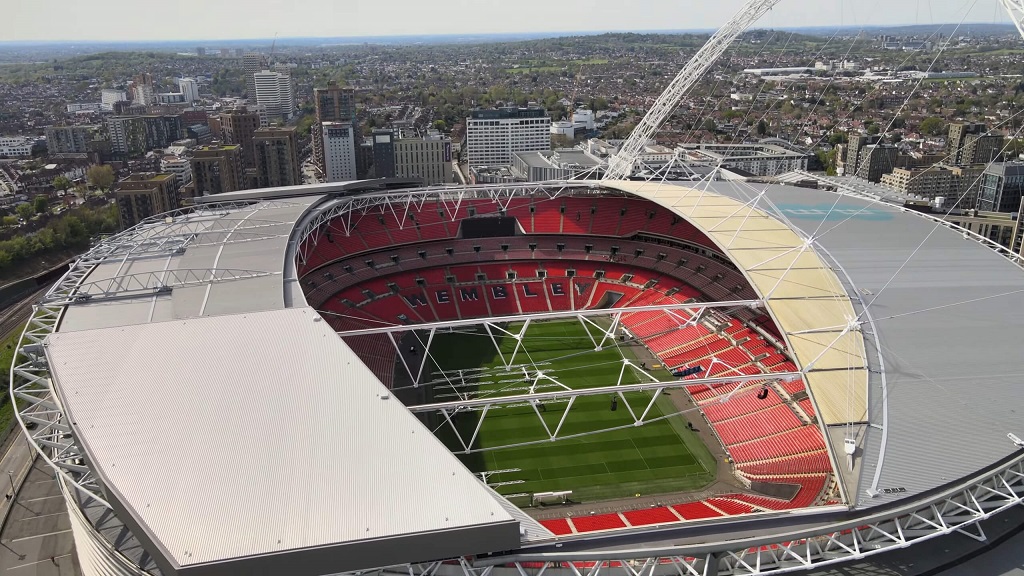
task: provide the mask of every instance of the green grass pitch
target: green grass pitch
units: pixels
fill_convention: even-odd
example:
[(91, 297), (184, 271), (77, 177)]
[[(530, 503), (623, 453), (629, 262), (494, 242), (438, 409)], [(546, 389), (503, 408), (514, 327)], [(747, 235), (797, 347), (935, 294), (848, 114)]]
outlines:
[[(593, 501), (700, 489), (714, 480), (716, 461), (694, 432), (687, 429), (683, 415), (636, 426), (625, 403), (619, 400), (617, 410), (611, 411), (612, 395), (578, 397), (561, 429), (560, 437), (621, 427), (625, 428), (552, 442), (531, 405), (514, 405), (491, 408), (472, 448), (477, 449), (541, 441), (530, 445), (489, 450), (467, 454), (443, 417), (434, 423), (440, 438), (474, 472), (519, 469), (490, 476), (489, 483), (513, 482), (496, 488), (502, 495), (571, 490), (575, 501)], [(488, 334), (479, 326), (461, 332), (436, 334), (431, 349), (434, 370), (433, 400), (437, 402), (458, 400), (456, 392), (474, 397), (508, 395), (526, 392), (530, 383), (524, 380), (523, 370), (514, 365), (533, 364), (573, 389), (615, 385), (624, 356), (634, 359), (628, 347), (608, 346), (597, 352), (581, 323), (575, 319), (531, 323), (510, 371), (506, 371)], [(569, 400), (549, 401), (540, 412), (550, 431), (556, 428)], [(480, 412), (462, 411), (453, 419), (463, 438), (469, 440), (477, 426)], [(636, 392), (624, 397), (635, 414), (640, 415), (651, 400), (650, 392)], [(645, 420), (676, 412), (669, 397), (661, 395)], [(494, 331), (502, 351), (508, 359), (515, 347), (515, 339)], [(641, 375), (627, 367), (623, 383), (641, 382)], [(556, 391), (559, 386), (541, 379), (537, 392)], [(649, 371), (659, 379), (671, 378), (667, 371)], [(511, 332), (518, 332), (522, 324), (505, 327)]]

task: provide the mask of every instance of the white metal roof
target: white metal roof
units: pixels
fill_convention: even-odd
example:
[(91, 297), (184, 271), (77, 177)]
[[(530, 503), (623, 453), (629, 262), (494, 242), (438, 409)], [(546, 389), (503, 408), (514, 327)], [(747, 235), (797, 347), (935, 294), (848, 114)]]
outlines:
[[(48, 341), (47, 356), (63, 404), (97, 474), (131, 519), (177, 568), (325, 546), (512, 522), (513, 518), (490, 492), (384, 387), (312, 308), (291, 309), (167, 321), (53, 334)], [(493, 543), (508, 548), (518, 544), (517, 528), (512, 541)]]

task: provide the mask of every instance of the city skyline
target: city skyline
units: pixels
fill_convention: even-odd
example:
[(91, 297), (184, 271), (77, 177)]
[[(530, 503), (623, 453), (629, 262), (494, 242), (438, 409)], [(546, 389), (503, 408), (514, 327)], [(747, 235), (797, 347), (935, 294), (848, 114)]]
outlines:
[[(9, 13), (5, 42), (99, 42), (242, 40), (272, 38), (332, 38), (378, 36), (547, 33), (611, 31), (694, 30), (717, 28), (742, 6), (742, 0), (730, 0), (713, 4), (691, 0), (667, 7), (662, 0), (635, 0), (626, 11), (622, 4), (604, 0), (566, 0), (554, 11), (541, 0), (521, 0), (514, 11), (494, 0), (479, 1), (459, 0), (442, 4), (397, 0), (387, 3), (353, 0), (340, 7), (329, 0), (306, 0), (298, 10), (295, 5), (281, 0), (224, 0), (214, 3), (187, 0), (162, 6), (159, 19), (145, 11), (122, 11), (114, 0), (99, 0), (86, 4), (61, 0), (53, 0), (17, 6)], [(921, 0), (884, 4), (841, 0), (785, 0), (758, 22), (757, 27), (774, 28), (827, 26), (848, 27), (969, 22), (978, 23), (1010, 23), (995, 0)], [(53, 14), (62, 14), (62, 20), (76, 23), (74, 29), (55, 28)]]

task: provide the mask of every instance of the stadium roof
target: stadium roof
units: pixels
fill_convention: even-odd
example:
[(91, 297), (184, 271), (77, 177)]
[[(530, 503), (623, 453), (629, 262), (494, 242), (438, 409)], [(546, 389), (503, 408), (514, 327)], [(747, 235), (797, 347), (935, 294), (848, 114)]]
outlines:
[[(224, 199), (256, 203), (226, 208), (214, 206), (142, 228), (135, 237), (122, 237), (82, 283), (79, 300), (66, 306), (57, 335), (51, 336), (46, 350), (58, 395), (117, 515), (158, 554), (165, 573), (199, 574), (266, 569), (296, 574), (326, 572), (321, 560), (331, 554), (333, 572), (402, 562), (395, 549), (417, 560), (517, 548), (521, 519), (477, 479), (397, 401), (306, 303), (296, 286), (292, 256), (300, 223), (308, 222), (348, 185), (245, 192)], [(654, 200), (695, 223), (730, 256), (765, 300), (806, 375), (818, 411), (827, 422), (867, 421), (870, 425), (861, 446), (861, 485), (884, 492), (859, 504), (870, 507), (937, 488), (1014, 454), (1007, 432), (1023, 435), (1016, 410), (1024, 397), (1014, 343), (1024, 327), (1024, 308), (1006, 295), (1024, 293), (1024, 271), (986, 247), (921, 215), (856, 197), (783, 185), (754, 190), (741, 183), (711, 181), (705, 191), (667, 183), (620, 182), (601, 185)], [(871, 303), (869, 323), (850, 329), (866, 303)], [(556, 186), (592, 193), (592, 182)], [(436, 187), (400, 196), (445, 193)], [(341, 548), (352, 565), (336, 563)]]

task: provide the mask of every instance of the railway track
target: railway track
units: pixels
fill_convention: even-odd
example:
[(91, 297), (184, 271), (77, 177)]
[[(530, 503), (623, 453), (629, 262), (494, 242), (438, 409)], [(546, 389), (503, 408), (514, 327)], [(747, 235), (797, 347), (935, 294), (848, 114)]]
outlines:
[(0, 312), (0, 339), (7, 339), (14, 331), (19, 329), (29, 319), (32, 309), (32, 304), (36, 302), (46, 291), (51, 286), (44, 286)]

